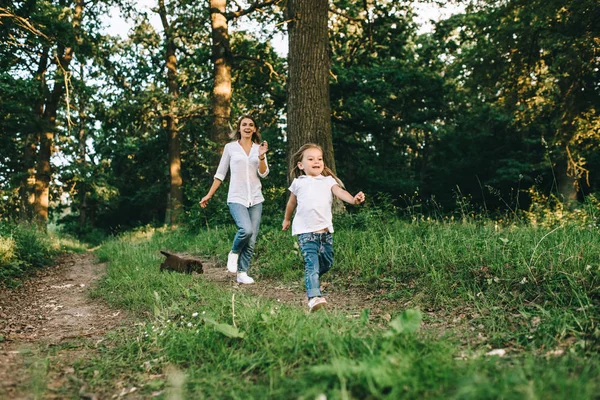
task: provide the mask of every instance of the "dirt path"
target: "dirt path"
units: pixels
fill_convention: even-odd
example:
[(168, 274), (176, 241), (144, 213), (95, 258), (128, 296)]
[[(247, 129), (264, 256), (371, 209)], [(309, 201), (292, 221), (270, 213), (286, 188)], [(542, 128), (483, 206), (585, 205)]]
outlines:
[[(268, 298), (283, 303), (296, 306), (308, 312), (305, 288), (301, 277), (295, 282), (284, 284), (279, 281), (257, 278), (256, 284), (242, 285), (236, 283), (236, 275), (228, 273), (224, 263), (204, 262), (204, 277), (224, 287), (232, 287), (241, 292), (250, 293), (254, 295)], [(381, 318), (389, 321), (389, 311), (395, 309), (404, 309), (412, 306), (412, 302), (400, 303), (381, 299), (380, 293), (370, 293), (354, 288), (347, 289), (349, 285), (330, 282), (326, 279), (321, 281), (321, 289), (328, 302), (327, 309), (344, 312), (350, 317), (359, 317), (362, 310), (368, 308), (372, 317)], [(251, 270), (249, 275), (253, 275)]]
[[(63, 343), (83, 338), (101, 341), (105, 332), (115, 329), (126, 320), (124, 313), (110, 308), (98, 300), (89, 299), (89, 287), (105, 272), (105, 265), (96, 263), (92, 253), (68, 255), (61, 259), (56, 267), (45, 270), (17, 289), (0, 291), (0, 334), (3, 338), (0, 342), (0, 399), (23, 399), (38, 398), (42, 392), (44, 398), (60, 398), (61, 387), (76, 376), (71, 366), (76, 359), (85, 356), (85, 352), (76, 346), (60, 347)], [(82, 397), (95, 398), (93, 394), (85, 394), (85, 388), (82, 384)], [(57, 348), (50, 360), (48, 354), (51, 347)]]

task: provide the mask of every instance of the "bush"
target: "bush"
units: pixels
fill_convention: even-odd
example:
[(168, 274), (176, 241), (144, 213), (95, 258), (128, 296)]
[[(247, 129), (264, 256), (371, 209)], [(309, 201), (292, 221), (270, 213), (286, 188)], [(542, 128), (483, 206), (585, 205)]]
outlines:
[(16, 280), (38, 268), (50, 265), (58, 252), (53, 246), (47, 235), (37, 230), (35, 226), (2, 222), (0, 225), (0, 285), (13, 285), (18, 282)]

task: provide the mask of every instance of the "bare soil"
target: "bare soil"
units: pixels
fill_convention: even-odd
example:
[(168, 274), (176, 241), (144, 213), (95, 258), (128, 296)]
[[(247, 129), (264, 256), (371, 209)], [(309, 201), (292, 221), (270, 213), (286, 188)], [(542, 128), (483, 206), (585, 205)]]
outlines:
[[(1, 289), (0, 294), (0, 365), (0, 399), (62, 398), (60, 389), (70, 381), (76, 381), (75, 372), (72, 366), (75, 361), (86, 356), (85, 346), (67, 346), (63, 349), (60, 345), (83, 338), (100, 342), (106, 332), (115, 329), (124, 323), (127, 318), (124, 312), (110, 308), (100, 300), (88, 297), (89, 289), (105, 270), (105, 264), (96, 263), (92, 253), (71, 254), (60, 259), (56, 267), (45, 269), (16, 289)], [(87, 398), (96, 398), (97, 396), (85, 392), (85, 385), (81, 384), (81, 396)], [(57, 351), (50, 351), (54, 347)]]

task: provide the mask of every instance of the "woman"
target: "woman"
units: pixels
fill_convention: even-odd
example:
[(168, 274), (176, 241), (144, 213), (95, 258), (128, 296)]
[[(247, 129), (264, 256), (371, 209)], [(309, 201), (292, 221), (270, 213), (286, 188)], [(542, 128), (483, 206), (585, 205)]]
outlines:
[(236, 130), (230, 137), (235, 140), (225, 145), (213, 183), (207, 195), (202, 198), (200, 202), (201, 207), (205, 207), (223, 181), (229, 169), (231, 170), (227, 203), (238, 230), (234, 238), (232, 247), (227, 259), (227, 270), (232, 273), (237, 273), (237, 283), (251, 284), (255, 281), (248, 275), (248, 271), (259, 229), (262, 212), (262, 204), (264, 200), (260, 178), (266, 177), (269, 172), (266, 156), (268, 149), (268, 142), (261, 140), (260, 134), (254, 118), (248, 115), (244, 115), (238, 120)]

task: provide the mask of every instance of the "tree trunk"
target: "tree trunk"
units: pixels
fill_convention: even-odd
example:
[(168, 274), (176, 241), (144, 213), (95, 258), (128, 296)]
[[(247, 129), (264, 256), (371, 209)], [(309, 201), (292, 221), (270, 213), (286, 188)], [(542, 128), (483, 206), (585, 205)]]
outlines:
[[(212, 122), (211, 126), (210, 139), (221, 147), (220, 145), (227, 142), (230, 131), (229, 123), (231, 111), (231, 101), (232, 93), (231, 72), (232, 56), (230, 46), (228, 31), (228, 22), (225, 12), (226, 12), (227, 0), (210, 0), (211, 29), (212, 33), (212, 56), (214, 68), (214, 80), (212, 94)], [(219, 154), (215, 153), (213, 158), (218, 159)]]
[(164, 0), (159, 0), (159, 12), (165, 36), (166, 44), (166, 52), (165, 57), (167, 69), (167, 84), (170, 97), (170, 101), (167, 115), (165, 116), (166, 130), (168, 138), (168, 150), (170, 182), (170, 188), (167, 214), (170, 214), (170, 224), (173, 228), (180, 222), (183, 211), (183, 185), (181, 173), (181, 153), (178, 133), (179, 129), (178, 120), (177, 100), (179, 93), (177, 63), (175, 52), (176, 49), (171, 28), (168, 22)]
[(579, 191), (577, 177), (573, 173), (569, 173), (568, 160), (563, 161), (565, 162), (558, 162), (556, 168), (557, 190), (560, 199), (567, 208), (571, 206), (577, 199), (578, 189)]
[(328, 0), (288, 0), (288, 19), (289, 51), (288, 56), (289, 72), (287, 118), (288, 142), (288, 172), (291, 167), (291, 156), (305, 143), (312, 142), (322, 146), (324, 153), (324, 159), (327, 166), (335, 172), (335, 165), (331, 129), (329, 88), (330, 58), (328, 35)]
[[(87, 114), (86, 116), (87, 99), (83, 93), (79, 96), (78, 113), (78, 159), (79, 173), (83, 178), (78, 191), (79, 201), (79, 227), (81, 232), (83, 230), (87, 222), (87, 204), (88, 182), (85, 176), (87, 163), (86, 158), (87, 153), (86, 148), (87, 131), (86, 126)], [(80, 75), (82, 80), (84, 80), (84, 73), (83, 63), (80, 66)]]
[[(25, 138), (25, 144), (23, 158), (24, 173), (20, 183), (19, 193), (21, 204), (19, 214), (19, 220), (23, 222), (30, 222), (34, 219), (35, 201), (36, 169), (36, 157), (37, 145), (40, 140), (40, 133), (29, 132)], [(44, 106), (44, 96), (46, 84), (45, 76), (47, 71), (48, 63), (48, 46), (42, 49), (37, 71), (34, 79), (37, 81), (39, 90), (38, 97), (33, 107), (34, 113), (41, 122), (43, 120)]]
[[(69, 71), (69, 66), (72, 60), (74, 50), (72, 46), (66, 46), (60, 43), (57, 47), (58, 62), (54, 85), (52, 92), (46, 101), (42, 118), (42, 122), (41, 126), (43, 130), (40, 135), (40, 142), (38, 156), (35, 187), (34, 218), (40, 228), (45, 229), (49, 216), (49, 193), (52, 171), (50, 162), (52, 154), (54, 150), (54, 136), (56, 129), (56, 120), (58, 105), (65, 92), (65, 78)], [(80, 37), (79, 32), (83, 14), (84, 4), (84, 0), (76, 0), (73, 14), (72, 25), (74, 31), (76, 40)]]

